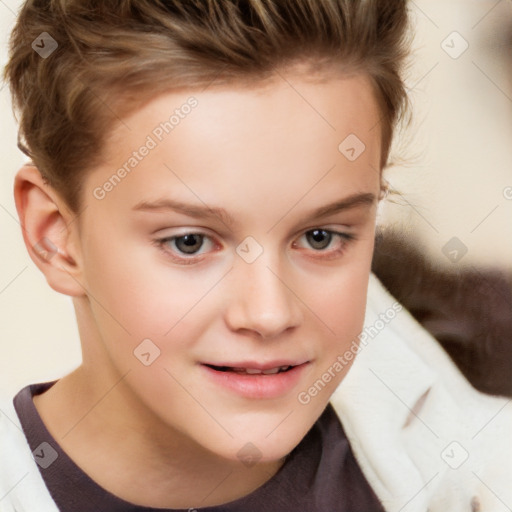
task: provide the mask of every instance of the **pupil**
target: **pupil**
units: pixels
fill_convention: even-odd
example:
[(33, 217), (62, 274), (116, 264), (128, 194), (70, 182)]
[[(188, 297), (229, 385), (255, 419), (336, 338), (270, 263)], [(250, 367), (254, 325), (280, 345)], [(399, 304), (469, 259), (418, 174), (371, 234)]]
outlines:
[(331, 234), (324, 230), (314, 230), (307, 233), (308, 242), (313, 248), (318, 249), (324, 249), (330, 245), (331, 239)]
[(202, 244), (202, 235), (197, 235), (191, 234), (193, 235), (187, 235), (180, 237), (176, 239), (176, 245), (180, 251), (188, 254), (192, 254), (198, 250), (199, 250)]

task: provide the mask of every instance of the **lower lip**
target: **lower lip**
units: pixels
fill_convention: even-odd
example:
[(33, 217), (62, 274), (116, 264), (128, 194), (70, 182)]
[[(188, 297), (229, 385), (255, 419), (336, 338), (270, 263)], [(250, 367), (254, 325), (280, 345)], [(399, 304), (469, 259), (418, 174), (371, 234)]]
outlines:
[(243, 374), (229, 371), (217, 371), (205, 365), (201, 365), (213, 381), (217, 384), (247, 398), (258, 399), (266, 399), (277, 398), (290, 392), (296, 386), (309, 363), (304, 363), (293, 368), (285, 372), (267, 375), (262, 374), (254, 375)]

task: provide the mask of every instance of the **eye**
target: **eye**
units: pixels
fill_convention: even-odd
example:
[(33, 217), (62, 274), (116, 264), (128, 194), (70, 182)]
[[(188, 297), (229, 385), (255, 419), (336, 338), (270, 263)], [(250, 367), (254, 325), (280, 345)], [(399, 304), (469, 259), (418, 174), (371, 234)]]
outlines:
[(201, 255), (213, 249), (215, 245), (213, 241), (206, 235), (199, 233), (187, 233), (177, 236), (170, 236), (156, 240), (157, 245), (164, 251), (177, 259), (186, 259), (187, 256), (190, 257)]
[(194, 254), (200, 250), (203, 245), (204, 241), (204, 236), (197, 234), (189, 234), (174, 238), (173, 242), (176, 248), (181, 252), (185, 254)]
[(335, 256), (341, 253), (351, 241), (355, 240), (355, 236), (347, 233), (341, 233), (336, 231), (325, 229), (320, 229), (318, 228), (307, 231), (300, 237), (298, 241), (294, 243), (294, 247), (305, 249), (311, 248), (318, 253), (324, 253)]
[(324, 250), (329, 246), (332, 241), (333, 237), (333, 233), (327, 230), (323, 230), (315, 229), (316, 230), (309, 231), (305, 234), (307, 242), (316, 250)]

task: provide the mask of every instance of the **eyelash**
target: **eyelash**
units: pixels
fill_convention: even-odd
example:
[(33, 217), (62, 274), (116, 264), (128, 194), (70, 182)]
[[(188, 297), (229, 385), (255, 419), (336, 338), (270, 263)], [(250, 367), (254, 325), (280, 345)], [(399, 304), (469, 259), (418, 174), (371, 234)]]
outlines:
[[(318, 253), (312, 258), (326, 260), (334, 259), (342, 255), (350, 243), (356, 241), (357, 237), (353, 234), (345, 233), (329, 229), (317, 228), (313, 228), (304, 232), (298, 239), (316, 231), (324, 232), (333, 237), (329, 242), (329, 247), (335, 237), (339, 238), (339, 247), (333, 251), (333, 250), (322, 249), (316, 250), (312, 248), (313, 253)], [(211, 236), (198, 232), (191, 231), (181, 235), (177, 235), (160, 238), (154, 241), (155, 245), (173, 260), (181, 264), (187, 265), (197, 263), (204, 259), (204, 254), (197, 255), (193, 254), (188, 257), (178, 256), (172, 250), (172, 252), (166, 247), (171, 243), (191, 235), (203, 237), (202, 241), (206, 239), (211, 240)], [(293, 242), (292, 246), (295, 247), (297, 242)], [(298, 248), (302, 250), (309, 250), (302, 248)], [(215, 245), (215, 242), (211, 242)]]

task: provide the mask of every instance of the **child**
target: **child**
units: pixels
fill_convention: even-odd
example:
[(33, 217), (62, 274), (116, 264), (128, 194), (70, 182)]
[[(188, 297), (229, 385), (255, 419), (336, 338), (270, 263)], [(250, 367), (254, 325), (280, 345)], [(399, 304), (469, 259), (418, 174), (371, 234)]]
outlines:
[[(364, 512), (399, 509), (385, 497), (360, 447), (355, 457), (340, 421), (344, 404), (335, 409), (329, 400), (352, 365), (363, 325), (374, 243), (376, 208), (385, 188), (382, 176), (396, 123), (406, 108), (406, 93), (400, 74), (407, 51), (407, 13), (405, 1), (369, 0), (181, 0), (157, 1), (27, 0), (12, 36), (10, 61), (6, 71), (20, 119), (20, 145), (32, 160), (16, 176), (15, 197), (27, 249), (52, 288), (73, 298), (82, 346), (83, 362), (74, 372), (55, 381), (27, 386), (14, 397), (15, 415), (1, 417), (0, 511), (124, 511), (179, 510), (234, 511), (288, 510)], [(406, 511), (421, 489), (410, 488), (401, 508)], [(393, 454), (387, 464), (393, 473)]]

